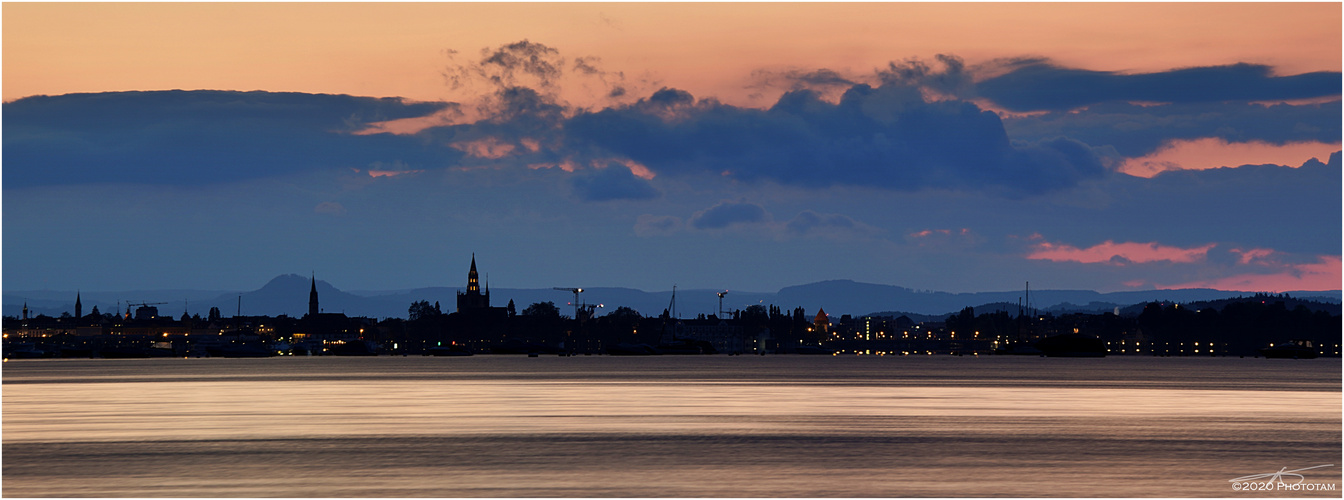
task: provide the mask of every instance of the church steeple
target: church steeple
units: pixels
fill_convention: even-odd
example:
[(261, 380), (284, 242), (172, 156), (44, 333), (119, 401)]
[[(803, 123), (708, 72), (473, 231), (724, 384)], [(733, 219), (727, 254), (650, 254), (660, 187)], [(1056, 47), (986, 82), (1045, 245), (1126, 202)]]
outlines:
[(82, 304), (80, 298), (80, 294), (77, 290), (77, 298), (74, 307), (74, 318), (82, 318)]
[(457, 294), (458, 304), (457, 310), (460, 312), (482, 310), (489, 307), (489, 298), (488, 283), (485, 293), (482, 293), (481, 284), (474, 254), (473, 252), (470, 268), (468, 275), (468, 282), (466, 290)]
[(468, 278), (467, 292), (470, 294), (480, 294), (480, 289), (479, 278), (475, 258), (473, 252)]
[(311, 279), (309, 306), (309, 315), (315, 318), (319, 312), (319, 306), (318, 295), (315, 284), (315, 272)]
[(22, 319), (26, 320), (29, 319), (29, 310), (25, 300), (23, 307), (22, 314)]

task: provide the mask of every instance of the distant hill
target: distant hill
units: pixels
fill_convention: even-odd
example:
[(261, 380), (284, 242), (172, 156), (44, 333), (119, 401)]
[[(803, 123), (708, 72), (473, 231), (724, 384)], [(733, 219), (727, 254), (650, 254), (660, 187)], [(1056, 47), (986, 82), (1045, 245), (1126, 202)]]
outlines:
[[(1322, 311), (1336, 315), (1341, 314), (1341, 305), (1337, 302), (1322, 301), (1318, 298), (1312, 298), (1295, 296), (1291, 294), (1245, 294), (1235, 297), (1214, 300), (1185, 303), (1190, 309), (1197, 310), (1209, 308), (1221, 311), (1230, 304), (1252, 301), (1258, 301), (1269, 304), (1283, 303), (1286, 310), (1293, 310), (1301, 306), (1312, 312)], [(1122, 314), (1135, 315), (1141, 314), (1147, 303), (1140, 303), (1122, 309)]]
[[(879, 315), (930, 315), (941, 318), (969, 306), (975, 308), (977, 313), (1001, 310), (1016, 313), (1020, 301), (1025, 300), (1025, 291), (958, 293), (919, 291), (901, 287), (852, 282), (848, 280), (834, 280), (784, 288), (777, 295), (776, 304), (798, 302), (822, 303), (828, 298), (835, 302), (845, 299), (843, 305), (837, 304), (834, 312), (827, 305), (828, 313)], [(1040, 311), (1059, 314), (1077, 312), (1099, 313), (1153, 301), (1188, 303), (1226, 299), (1254, 295), (1246, 292), (1224, 291), (1209, 289), (1182, 289), (1116, 292), (1105, 293), (1083, 290), (1030, 290), (1030, 305)], [(1341, 302), (1341, 291), (1325, 292), (1287, 292), (1290, 296), (1336, 304)]]
[[(722, 301), (724, 310), (742, 309), (752, 305), (775, 305), (787, 311), (802, 306), (810, 315), (823, 308), (831, 315), (907, 315), (916, 320), (930, 319), (939, 320), (970, 305), (979, 313), (1003, 310), (1015, 313), (1024, 291), (957, 293), (917, 290), (896, 286), (864, 283), (847, 280), (833, 280), (782, 288), (777, 292), (729, 291)], [(162, 315), (180, 316), (184, 310), (205, 316), (211, 307), (218, 307), (225, 316), (241, 310), (242, 315), (303, 316), (308, 310), (309, 277), (289, 273), (274, 278), (257, 290), (243, 292), (174, 290), (111, 292), (80, 292), (85, 314), (96, 305), (103, 312), (114, 312), (128, 302), (165, 302), (158, 306)], [(1045, 313), (1104, 312), (1154, 301), (1189, 303), (1217, 301), (1254, 294), (1204, 289), (1101, 292), (1079, 290), (1031, 290), (1031, 305)], [(458, 287), (434, 287), (392, 291), (343, 291), (322, 280), (316, 280), (322, 312), (342, 312), (350, 316), (405, 317), (412, 301), (438, 302), (445, 313), (455, 311)], [(671, 305), (673, 291), (648, 292), (631, 288), (599, 287), (584, 290), (579, 300), (591, 304), (603, 304), (599, 315), (624, 305), (651, 317), (660, 314)], [(55, 316), (73, 311), (75, 291), (5, 291), (3, 298), (3, 315), (18, 316), (25, 300), (32, 314)], [(519, 311), (536, 302), (553, 301), (565, 315), (572, 315), (572, 293), (549, 289), (491, 288), (492, 305), (505, 306), (512, 299)], [(684, 318), (713, 314), (719, 309), (718, 290), (686, 289), (676, 291), (677, 315)], [(1293, 298), (1324, 303), (1339, 315), (1341, 291), (1322, 292), (1287, 292)]]

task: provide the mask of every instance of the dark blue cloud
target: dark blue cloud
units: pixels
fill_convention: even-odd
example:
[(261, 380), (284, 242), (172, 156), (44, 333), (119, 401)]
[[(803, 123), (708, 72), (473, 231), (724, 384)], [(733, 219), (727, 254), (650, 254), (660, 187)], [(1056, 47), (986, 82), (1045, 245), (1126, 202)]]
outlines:
[(233, 181), (326, 168), (362, 168), (376, 162), (399, 162), (418, 167), (448, 164), (461, 153), (430, 147), (419, 139), (386, 134), (359, 136), (349, 134), (371, 122), (428, 115), (451, 106), (446, 103), (407, 103), (397, 99), (287, 93), (206, 91), (168, 91), (164, 92), (128, 92), (30, 97), (3, 104), (5, 167), (3, 177), (6, 187), (109, 182), (187, 185)]
[(1075, 141), (1043, 141), (1021, 146), (1011, 145), (998, 115), (963, 101), (926, 102), (918, 88), (898, 85), (879, 87), (855, 85), (835, 105), (806, 90), (789, 92), (770, 110), (739, 108), (708, 100), (695, 102), (685, 91), (665, 89), (633, 105), (577, 115), (565, 124), (566, 137), (574, 143), (593, 144), (622, 156), (629, 157), (661, 173), (709, 172), (743, 180), (770, 180), (786, 184), (814, 186), (859, 185), (905, 190), (931, 188), (1002, 190), (1011, 193), (1034, 193), (1065, 187), (1076, 180), (1105, 174), (1101, 164)]
[(846, 215), (838, 214), (820, 214), (810, 210), (805, 210), (787, 222), (784, 226), (786, 230), (796, 234), (806, 234), (813, 231), (836, 230), (848, 231), (861, 230), (866, 230), (866, 227)]
[(948, 95), (965, 92), (972, 83), (972, 74), (966, 68), (963, 60), (953, 55), (939, 54), (934, 57), (940, 67), (936, 68), (916, 58), (900, 62), (890, 62), (887, 67), (878, 70), (876, 76), (885, 85), (902, 85), (929, 88)]
[(1217, 242), (1235, 243), (1245, 249), (1258, 247), (1287, 252), (1319, 255), (1340, 253), (1340, 228), (1344, 221), (1340, 208), (1344, 200), (1340, 187), (1344, 173), (1340, 166), (1340, 153), (1336, 152), (1327, 161), (1309, 160), (1297, 167), (1277, 165), (1250, 165), (1202, 170), (1167, 171), (1149, 179), (1119, 175), (1108, 178), (1098, 187), (1096, 207), (1078, 206), (1038, 216), (1041, 220), (1022, 232), (1067, 233), (1078, 239), (1072, 244), (1091, 245), (1105, 240), (1146, 242), (1160, 240), (1163, 244), (1191, 247)]
[(742, 202), (724, 201), (695, 214), (687, 221), (689, 225), (697, 229), (720, 229), (739, 224), (749, 224), (765, 222), (769, 220), (769, 215), (764, 208), (757, 204)]
[[(506, 87), (495, 91), (477, 105), (486, 118), (475, 123), (433, 127), (416, 133), (426, 143), (441, 146), (457, 141), (467, 141), (490, 137), (514, 144), (521, 138), (553, 140), (557, 137), (564, 122), (566, 108), (556, 102), (554, 98), (527, 87)], [(556, 161), (561, 157), (552, 155), (538, 160)]]
[(852, 79), (830, 69), (805, 70), (798, 69), (778, 70), (757, 70), (752, 73), (752, 79), (756, 82), (748, 87), (761, 89), (780, 88), (791, 91), (808, 89), (821, 90), (837, 89), (842, 90), (847, 89), (858, 83)]
[(1176, 139), (1220, 138), (1230, 142), (1262, 141), (1274, 144), (1308, 141), (1328, 143), (1339, 142), (1341, 135), (1341, 103), (1337, 100), (1331, 102), (1296, 105), (1283, 104), (1269, 105), (1246, 103), (1186, 103), (1151, 106), (1143, 106), (1120, 102), (1096, 104), (1077, 112), (1052, 112), (1040, 115), (1004, 118), (1005, 127), (1014, 138), (1031, 141), (1058, 136), (1071, 137), (1095, 147), (1112, 146), (1122, 157), (1141, 157), (1153, 152), (1167, 142)]
[(1318, 158), (1313, 158), (1305, 162), (1301, 166), (1301, 168), (1310, 168), (1314, 169), (1319, 168), (1331, 169), (1337, 171), (1341, 169), (1341, 151), (1336, 151), (1330, 155), (1326, 162), (1321, 162)]
[(495, 97), (499, 108), (492, 110), (494, 114), (490, 121), (497, 123), (509, 123), (516, 126), (522, 123), (532, 128), (540, 128), (557, 123), (563, 119), (564, 107), (556, 103), (553, 98), (540, 94), (536, 90), (525, 87), (507, 87), (496, 92)]
[(358, 130), (369, 122), (424, 116), (449, 107), (450, 103), (414, 103), (395, 98), (376, 98), (341, 95), (282, 92), (194, 91), (159, 91), (90, 93), (28, 97), (5, 103), (3, 107), (4, 118), (15, 120), (15, 124), (64, 128), (68, 129), (102, 131), (109, 125), (143, 122), (184, 122), (190, 119), (201, 123), (248, 120), (255, 122), (302, 128), (324, 128), (343, 127), (347, 130)]
[[(593, 112), (567, 107), (549, 93), (518, 86), (497, 87), (481, 105), (488, 117), (475, 123), (430, 128), (415, 135), (352, 135), (371, 122), (430, 115), (458, 105), (343, 96), (253, 92), (138, 92), (35, 97), (4, 104), (5, 183), (11, 187), (53, 184), (124, 182), (186, 185), (233, 181), (322, 169), (366, 168), (370, 165), (397, 164), (408, 170), (485, 166), (502, 169), (544, 164), (583, 164), (628, 158), (671, 178), (710, 175), (743, 182), (770, 182), (804, 187), (859, 186), (901, 191), (944, 189), (1021, 197), (1061, 190), (1108, 175), (1102, 157), (1141, 157), (1173, 139), (1222, 138), (1230, 142), (1339, 141), (1341, 102), (1270, 106), (1241, 102), (1182, 102), (1148, 107), (1113, 101), (1092, 104), (1082, 110), (1005, 118), (962, 100), (927, 100), (923, 91), (934, 88), (957, 95), (972, 85), (960, 60), (945, 55), (938, 72), (911, 61), (880, 70), (881, 87), (854, 83), (834, 103), (807, 89), (788, 91), (769, 109), (741, 108), (667, 87), (633, 103)], [(646, 199), (659, 195), (651, 186), (620, 168), (578, 174), (570, 186), (584, 200)], [(831, 85), (848, 84), (847, 78), (829, 71), (794, 74), (793, 78)], [(478, 141), (500, 146), (484, 156), (460, 145)], [(1023, 68), (1057, 68), (1038, 61), (1019, 64)]]
[(647, 181), (632, 174), (630, 170), (620, 164), (610, 164), (609, 166), (587, 173), (575, 175), (572, 180), (573, 191), (582, 199), (588, 201), (640, 200), (655, 198), (660, 195), (659, 191), (650, 185)]
[(643, 100), (637, 105), (641, 107), (658, 108), (668, 108), (683, 107), (693, 105), (695, 101), (692, 95), (688, 92), (678, 89), (662, 88), (651, 95), (648, 99)]
[(975, 86), (978, 95), (988, 98), (998, 105), (1013, 111), (1067, 110), (1098, 103), (1114, 101), (1133, 101), (1187, 103), (1284, 100), (1315, 98), (1340, 95), (1341, 77), (1340, 72), (1317, 72), (1288, 76), (1273, 76), (1270, 66), (1243, 63), (1225, 66), (1199, 67), (1144, 74), (1127, 74), (1066, 68), (1045, 62), (1033, 61), (1019, 65), (1006, 74), (978, 82)]
[[(851, 81), (879, 81), (884, 88), (908, 88), (912, 101), (919, 99), (915, 89), (961, 99), (985, 98), (998, 106), (1021, 111), (1044, 111), (1048, 113), (1003, 118), (1008, 134), (1016, 140), (1035, 142), (1062, 136), (1079, 140), (1110, 156), (1135, 157), (1146, 155), (1173, 139), (1221, 138), (1229, 142), (1263, 141), (1275, 144), (1299, 141), (1338, 142), (1341, 135), (1340, 103), (1322, 101), (1340, 95), (1340, 74), (1324, 72), (1284, 77), (1272, 76), (1267, 66), (1246, 64), (1186, 69), (1138, 75), (1129, 75), (1064, 68), (1040, 58), (1001, 59), (968, 68), (959, 57), (940, 54), (931, 62), (914, 59), (890, 63), (868, 77), (847, 77), (830, 70), (754, 73), (758, 86), (789, 90), (814, 89), (831, 95), (836, 86)], [(796, 92), (783, 96), (775, 108), (788, 109), (811, 105), (805, 94)], [(1278, 102), (1309, 97), (1319, 103), (1265, 105), (1260, 102)], [(1006, 68), (1008, 73), (976, 82), (976, 75), (1001, 73)], [(827, 125), (845, 126), (856, 122), (847, 118)]]

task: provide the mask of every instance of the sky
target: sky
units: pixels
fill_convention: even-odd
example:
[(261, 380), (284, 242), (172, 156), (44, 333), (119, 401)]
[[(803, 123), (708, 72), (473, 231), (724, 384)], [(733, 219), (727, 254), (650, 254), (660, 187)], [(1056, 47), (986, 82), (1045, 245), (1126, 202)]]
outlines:
[(503, 288), (619, 286), (654, 291), (677, 287), (762, 291), (834, 278), (951, 292), (1039, 289), (1137, 290), (1198, 287), (1269, 292), (1341, 289), (1341, 6), (1337, 3), (992, 3), (729, 4), (625, 3), (241, 3), (8, 3), (2, 4), (3, 286), (4, 290), (256, 289), (278, 274), (311, 274), (347, 291), (462, 286), (472, 254), (492, 285)]

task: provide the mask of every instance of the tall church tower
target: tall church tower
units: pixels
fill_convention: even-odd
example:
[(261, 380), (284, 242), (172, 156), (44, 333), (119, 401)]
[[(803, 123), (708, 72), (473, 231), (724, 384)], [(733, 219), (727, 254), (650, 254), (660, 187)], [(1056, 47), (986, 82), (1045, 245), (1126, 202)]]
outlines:
[(319, 306), (318, 295), (315, 284), (315, 274), (314, 274), (311, 281), (309, 305), (309, 316), (316, 318), (319, 312)]
[(470, 268), (468, 275), (468, 282), (466, 292), (459, 292), (457, 297), (458, 307), (458, 312), (462, 312), (470, 310), (489, 308), (489, 293), (488, 289), (482, 294), (479, 280), (479, 276), (473, 252)]
[(467, 294), (480, 294), (479, 277), (475, 260), (473, 253), (468, 276)]
[(74, 318), (82, 318), (82, 304), (80, 298), (80, 294), (77, 290), (77, 298), (74, 307)]

